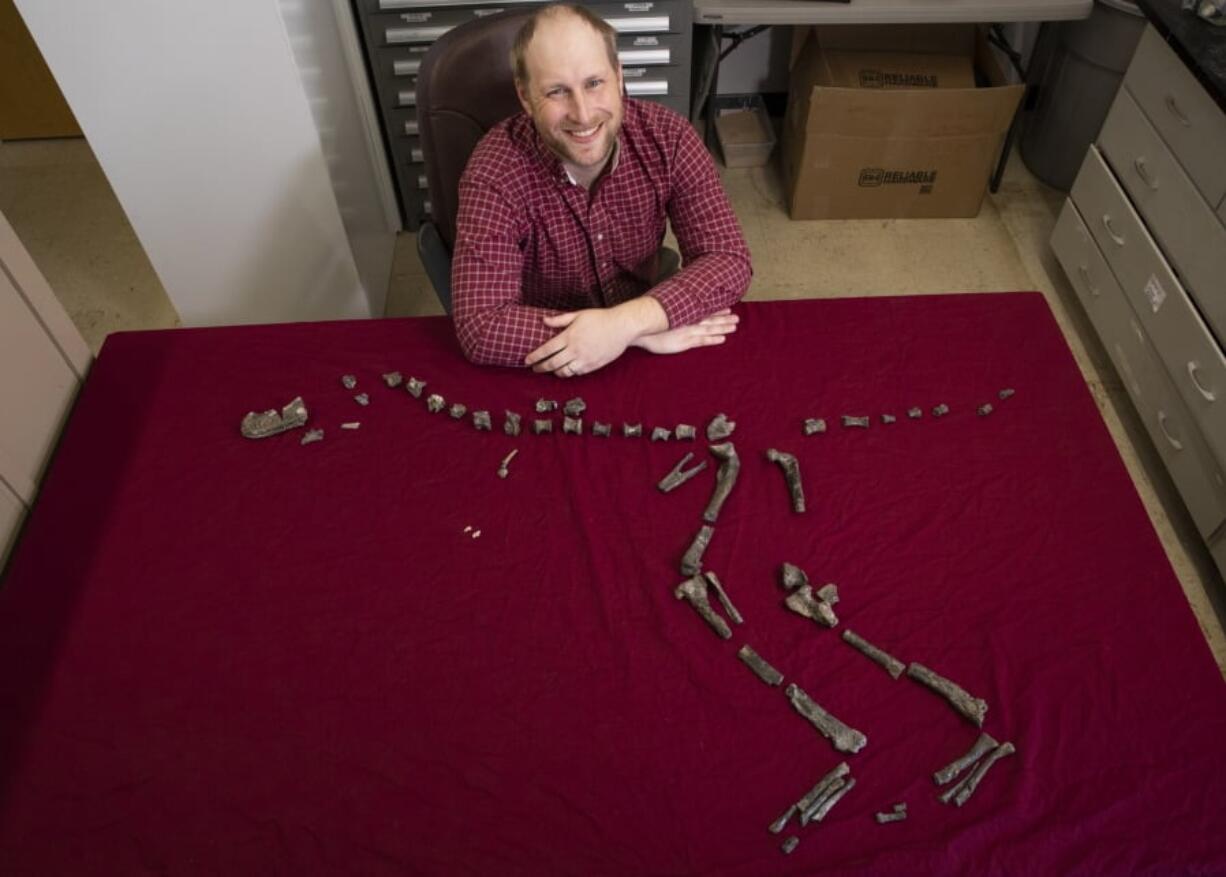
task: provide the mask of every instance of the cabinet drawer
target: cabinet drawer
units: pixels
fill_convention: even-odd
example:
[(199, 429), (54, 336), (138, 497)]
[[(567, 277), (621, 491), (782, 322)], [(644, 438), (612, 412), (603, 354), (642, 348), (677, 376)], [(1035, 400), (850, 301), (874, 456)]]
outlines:
[(1210, 544), (1211, 554), (1222, 576), (1226, 579), (1226, 531)]
[(1175, 53), (1152, 27), (1146, 27), (1125, 77), (1125, 84), (1209, 203), (1216, 204), (1226, 195), (1226, 163), (1222, 160), (1223, 146), (1226, 142), (1226, 116)]
[(1226, 463), (1226, 359), (1210, 331), (1099, 156), (1092, 146), (1073, 187), (1073, 198), (1157, 352), (1217, 458)]
[(1118, 302), (1124, 301), (1124, 297), (1111, 270), (1071, 200), (1066, 199), (1053, 231), (1051, 245), (1084, 309), (1101, 336), (1106, 334), (1104, 327), (1111, 325), (1112, 320), (1120, 320)]
[[(1126, 90), (1120, 90), (1099, 136), (1099, 147), (1182, 281), (1221, 338), (1226, 338), (1226, 230)], [(1222, 142), (1223, 161), (1226, 161), (1226, 142)]]

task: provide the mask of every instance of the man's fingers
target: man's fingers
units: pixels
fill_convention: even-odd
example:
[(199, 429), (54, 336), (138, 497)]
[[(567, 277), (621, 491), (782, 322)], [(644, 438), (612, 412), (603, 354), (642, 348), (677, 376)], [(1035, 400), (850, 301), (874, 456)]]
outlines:
[(534, 366), (554, 356), (566, 348), (566, 340), (562, 335), (558, 335), (543, 344), (528, 354), (525, 359), (525, 364), (529, 366)]
[(562, 328), (571, 324), (579, 314), (579, 311), (571, 311), (543, 317), (543, 322), (548, 326), (552, 328)]

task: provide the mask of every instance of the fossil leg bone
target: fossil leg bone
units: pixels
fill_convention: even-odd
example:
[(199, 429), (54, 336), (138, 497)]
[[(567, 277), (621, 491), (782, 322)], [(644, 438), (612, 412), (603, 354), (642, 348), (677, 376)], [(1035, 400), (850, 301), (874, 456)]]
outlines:
[(938, 785), (943, 785), (953, 780), (964, 770), (973, 764), (989, 751), (996, 748), (999, 744), (992, 736), (986, 733), (982, 733), (968, 752), (933, 774), (934, 782)]
[(777, 464), (782, 468), (791, 498), (794, 513), (805, 513), (805, 501), (799, 463), (796, 457), (792, 454), (771, 448), (767, 450), (766, 455), (769, 460)]
[(735, 447), (730, 441), (716, 445), (710, 446), (711, 452), (722, 461), (717, 476), (717, 483), (710, 501), (703, 515), (703, 519), (713, 525), (717, 520), (721, 509), (736, 482), (739, 473), (740, 463)]
[[(767, 684), (773, 686), (778, 686), (784, 678), (781, 673), (756, 653), (747, 643), (741, 647), (737, 654), (739, 659), (754, 672), (757, 677)], [(778, 834), (778, 829), (773, 831)], [(781, 824), (779, 830), (783, 829)]]
[(906, 671), (908, 676), (922, 683), (946, 698), (957, 711), (978, 727), (982, 726), (988, 707), (987, 703), (983, 700), (972, 696), (958, 685), (920, 664), (912, 662)]
[(1014, 745), (1010, 742), (1006, 742), (997, 747), (984, 757), (970, 774), (958, 784), (943, 794), (941, 798), (943, 803), (948, 803), (951, 796), (958, 807), (962, 807), (970, 798), (989, 769), (1000, 759), (1012, 754), (1016, 751)]
[(857, 753), (867, 744), (867, 737), (861, 732), (848, 726), (826, 711), (815, 702), (794, 683), (785, 688), (785, 692), (796, 711), (810, 721), (816, 729), (831, 741), (836, 749), (841, 752)]
[(677, 599), (686, 599), (698, 613), (719, 636), (724, 639), (731, 639), (731, 631), (727, 622), (712, 609), (707, 592), (707, 583), (704, 577), (700, 575), (695, 575), (678, 585), (674, 592)]
[(709, 544), (714, 532), (714, 528), (708, 525), (703, 525), (700, 529), (689, 547), (683, 556), (681, 563), (681, 571), (683, 575), (692, 576), (698, 573), (702, 565), (702, 557)]
[(846, 762), (841, 762), (818, 781), (794, 806), (798, 814), (811, 811), (817, 803), (829, 795), (832, 790), (848, 776), (850, 769)]
[(710, 587), (715, 590), (716, 595), (725, 611), (735, 624), (743, 624), (744, 620), (742, 616), (732, 603), (729, 598), (719, 579), (713, 571), (706, 571), (704, 574)]
[(240, 433), (245, 437), (252, 439), (264, 438), (306, 425), (309, 413), (301, 396), (297, 396), (279, 410), (271, 409), (261, 412), (252, 411), (243, 417), (240, 427)]
[(705, 469), (708, 463), (704, 460), (688, 471), (683, 468), (694, 456), (693, 452), (688, 452), (683, 457), (657, 485), (660, 491), (666, 493), (670, 492), (686, 482)]
[(881, 666), (896, 680), (902, 675), (906, 668), (904, 664), (884, 651), (876, 647), (849, 629), (845, 629), (842, 635), (843, 639), (863, 654)]
[(848, 778), (844, 781), (841, 780), (821, 802), (814, 808), (801, 815), (801, 821), (804, 826), (812, 821), (821, 822), (830, 811), (857, 783), (856, 778)]

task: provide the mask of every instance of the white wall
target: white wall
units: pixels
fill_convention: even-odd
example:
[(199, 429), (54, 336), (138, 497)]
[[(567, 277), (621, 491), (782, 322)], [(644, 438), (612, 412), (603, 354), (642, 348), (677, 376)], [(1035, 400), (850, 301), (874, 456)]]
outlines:
[(319, 137), (276, 0), (208, 0), (192, 3), (137, 0), (15, 0), (17, 5), (185, 325), (200, 325), (358, 317), (381, 314), (387, 281), (367, 292), (363, 288), (333, 190)]

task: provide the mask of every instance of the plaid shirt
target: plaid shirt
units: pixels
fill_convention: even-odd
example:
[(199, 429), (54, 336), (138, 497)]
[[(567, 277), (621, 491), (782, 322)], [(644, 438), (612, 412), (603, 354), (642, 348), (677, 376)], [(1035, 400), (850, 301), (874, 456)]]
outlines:
[[(572, 182), (561, 163), (540, 138), (529, 115), (521, 113), (493, 127), (475, 149), (460, 182), (456, 241), (452, 265), (454, 317), (458, 339), (474, 363), (522, 366), (525, 356), (559, 331), (543, 325), (543, 316), (579, 309), (612, 306), (649, 292), (662, 305), (671, 328), (691, 324), (737, 302), (747, 290), (751, 274), (749, 253), (711, 159), (687, 120), (661, 105), (626, 98), (623, 124), (610, 168), (588, 191)], [(679, 244), (685, 268), (653, 288), (657, 255), (665, 233), (667, 216)]]

